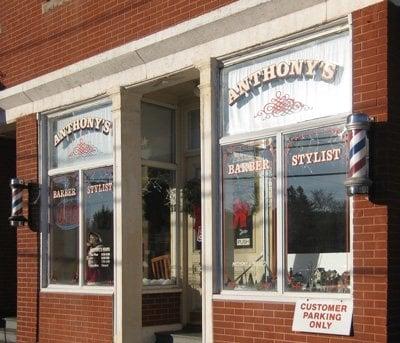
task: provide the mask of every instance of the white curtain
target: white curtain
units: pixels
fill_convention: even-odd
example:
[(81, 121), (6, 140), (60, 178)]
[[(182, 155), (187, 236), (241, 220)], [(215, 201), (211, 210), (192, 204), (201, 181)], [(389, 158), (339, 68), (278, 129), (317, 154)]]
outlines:
[[(241, 81), (245, 79), (254, 72), (261, 70), (269, 65), (276, 64), (284, 61), (303, 60), (319, 60), (335, 64), (338, 66), (334, 82), (327, 82), (313, 78), (289, 79), (257, 86), (249, 97), (244, 96), (230, 107), (226, 89), (222, 93), (227, 95), (222, 101), (225, 108), (229, 107), (224, 135), (230, 135), (249, 132), (291, 124), (318, 118), (351, 112), (352, 106), (352, 83), (350, 37), (346, 34), (327, 40), (323, 40), (264, 57), (256, 60), (229, 72), (227, 76), (227, 86), (232, 89)], [(273, 115), (262, 112), (266, 107), (278, 111)], [(281, 112), (277, 106), (283, 107)]]

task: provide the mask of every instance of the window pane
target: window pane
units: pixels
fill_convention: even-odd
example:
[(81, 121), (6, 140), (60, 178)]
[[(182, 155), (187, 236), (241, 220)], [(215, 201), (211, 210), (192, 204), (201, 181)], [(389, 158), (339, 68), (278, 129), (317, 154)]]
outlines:
[(49, 119), (49, 143), (50, 169), (69, 166), (79, 163), (91, 161), (97, 161), (112, 158), (112, 126), (111, 105), (107, 103), (87, 108), (74, 111), (62, 116)]
[(200, 149), (200, 111), (198, 108), (197, 110), (193, 110), (188, 113), (187, 116), (187, 133), (188, 149), (191, 150), (195, 150)]
[(329, 127), (305, 131), (285, 136), (286, 162), (286, 198), (287, 258), (287, 289), (293, 291), (349, 292), (349, 240), (347, 216), (347, 200), (344, 184), (346, 170), (345, 147), (341, 134), (344, 127)]
[(176, 243), (178, 238), (176, 230), (175, 193), (175, 172), (161, 169), (143, 166), (142, 170), (143, 192), (143, 285), (168, 285), (176, 283)]
[(142, 103), (142, 108), (141, 124), (142, 134), (142, 158), (149, 160), (167, 162), (174, 162), (174, 139), (175, 131), (174, 122), (175, 120), (174, 111), (168, 108), (146, 103)]
[(50, 275), (50, 283), (70, 284), (74, 284), (78, 283), (79, 267), (78, 269), (79, 252), (78, 248), (79, 238), (79, 176), (77, 172), (56, 176), (50, 178)]
[(86, 257), (85, 280), (88, 285), (113, 285), (113, 180), (113, 171), (112, 167), (105, 167), (83, 171), (84, 201), (85, 235), (86, 239)]
[(276, 208), (274, 200), (275, 194), (275, 139), (270, 138), (253, 142), (231, 145), (222, 148), (223, 184), (223, 222), (224, 264), (224, 288), (239, 290), (275, 290), (277, 273), (276, 266)]

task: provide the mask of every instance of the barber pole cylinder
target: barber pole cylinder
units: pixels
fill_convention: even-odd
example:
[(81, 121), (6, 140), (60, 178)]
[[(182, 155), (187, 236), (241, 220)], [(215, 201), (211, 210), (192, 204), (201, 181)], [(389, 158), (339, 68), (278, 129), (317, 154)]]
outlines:
[(23, 191), (26, 187), (23, 181), (16, 178), (12, 178), (10, 182), (10, 187), (12, 191), (11, 215), (9, 219), (10, 226), (15, 227), (24, 225), (27, 220), (23, 215)]
[(368, 158), (369, 144), (367, 133), (370, 127), (370, 123), (368, 115), (361, 113), (358, 113), (348, 116), (346, 125), (348, 150), (348, 170), (347, 177), (345, 184), (348, 196), (352, 196), (356, 194), (368, 194), (370, 185), (372, 183), (369, 177)]

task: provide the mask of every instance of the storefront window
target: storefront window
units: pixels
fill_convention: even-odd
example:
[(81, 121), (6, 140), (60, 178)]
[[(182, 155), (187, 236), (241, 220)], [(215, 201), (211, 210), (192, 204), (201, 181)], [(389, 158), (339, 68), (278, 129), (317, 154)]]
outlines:
[(223, 222), (224, 244), (224, 289), (247, 290), (276, 290), (276, 208), (274, 199), (275, 195), (275, 161), (276, 147), (274, 138), (269, 138), (264, 140), (224, 146), (222, 150), (223, 170)]
[(248, 291), (271, 290), (280, 294), (298, 292), (351, 293), (351, 263), (349, 208), (345, 185), (347, 153), (343, 137), (345, 117), (352, 111), (351, 92), (351, 39), (347, 31), (339, 34), (322, 37), (284, 50), (278, 49), (268, 55), (257, 55), (253, 58), (224, 66), (220, 72), (220, 137), (221, 212), (223, 260), (221, 279), (224, 290), (244, 290)]
[(292, 291), (349, 292), (349, 238), (347, 216), (347, 199), (344, 184), (346, 169), (345, 148), (341, 135), (344, 127), (328, 127), (285, 135), (286, 195), (285, 193), (286, 210), (287, 254), (286, 259), (288, 275), (286, 289)]
[(113, 285), (113, 237), (114, 233), (113, 224), (113, 192), (112, 137), (111, 104), (103, 101), (92, 106), (76, 109), (59, 114), (54, 114), (49, 118), (43, 118), (43, 127), (47, 127), (47, 148), (43, 153), (43, 161), (48, 160), (48, 169), (43, 177), (48, 179), (49, 195), (48, 201), (49, 209), (49, 232), (44, 237), (48, 251), (48, 283), (52, 284), (81, 286), (88, 285)]

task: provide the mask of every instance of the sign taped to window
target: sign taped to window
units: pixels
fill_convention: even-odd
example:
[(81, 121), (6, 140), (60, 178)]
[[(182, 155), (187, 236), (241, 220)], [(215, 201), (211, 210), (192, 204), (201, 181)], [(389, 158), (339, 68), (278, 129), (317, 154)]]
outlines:
[(302, 299), (297, 301), (294, 314), (292, 329), (294, 331), (342, 335), (350, 335), (353, 310), (353, 302), (349, 299)]

